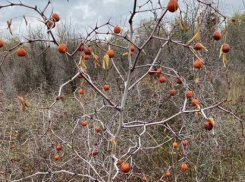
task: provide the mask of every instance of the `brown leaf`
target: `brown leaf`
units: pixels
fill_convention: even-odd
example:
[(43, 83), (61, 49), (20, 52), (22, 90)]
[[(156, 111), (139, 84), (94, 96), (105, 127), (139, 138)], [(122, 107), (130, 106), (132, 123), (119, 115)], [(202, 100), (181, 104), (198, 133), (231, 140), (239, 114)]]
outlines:
[(25, 110), (25, 109), (27, 106), (26, 102), (23, 97), (19, 96), (17, 96), (17, 97), (21, 103), (23, 113)]
[(7, 20), (7, 24), (8, 28), (6, 29), (10, 29), (9, 30), (12, 36), (13, 34), (11, 28), (12, 20), (11, 18), (8, 22)]

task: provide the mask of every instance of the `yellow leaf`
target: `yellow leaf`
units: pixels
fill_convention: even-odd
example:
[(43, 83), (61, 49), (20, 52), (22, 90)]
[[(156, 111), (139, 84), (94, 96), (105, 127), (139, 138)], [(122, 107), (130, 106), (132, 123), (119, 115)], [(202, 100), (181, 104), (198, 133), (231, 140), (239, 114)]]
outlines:
[(12, 20), (11, 18), (8, 22), (7, 20), (7, 24), (8, 28), (6, 29), (10, 29), (9, 30), (12, 36), (13, 35), (12, 32), (11, 27), (12, 21)]
[(190, 39), (187, 43), (189, 44), (194, 41), (194, 40), (199, 41), (201, 37), (200, 35), (200, 31), (201, 25), (200, 27), (201, 21), (200, 17), (199, 16), (197, 20), (198, 22), (197, 27), (197, 31), (193, 38)]
[(220, 48), (219, 55), (219, 59), (221, 57), (223, 53), (222, 48), (223, 50), (223, 44)]
[(201, 47), (207, 52), (208, 50), (205, 46), (200, 43)]
[(128, 56), (128, 52), (126, 52), (121, 55), (125, 56)]
[(25, 109), (27, 106), (26, 102), (23, 97), (19, 96), (17, 96), (17, 97), (21, 103), (22, 109), (22, 111), (25, 111)]
[(225, 69), (227, 66), (227, 54), (225, 53), (223, 53), (223, 62)]
[(116, 145), (116, 142), (114, 138), (111, 138), (110, 141), (112, 143), (115, 145)]
[(81, 89), (83, 87), (85, 83), (85, 79), (82, 79), (81, 82)]
[(107, 69), (109, 66), (110, 59), (108, 55), (109, 54), (105, 54), (103, 58), (103, 66), (102, 64), (103, 69)]
[(85, 61), (83, 57), (84, 56), (80, 56), (80, 59), (79, 64), (84, 72), (88, 71), (87, 70), (87, 67), (85, 63)]
[(179, 17), (178, 20), (179, 24), (181, 29), (187, 31), (188, 29), (185, 25), (181, 17)]

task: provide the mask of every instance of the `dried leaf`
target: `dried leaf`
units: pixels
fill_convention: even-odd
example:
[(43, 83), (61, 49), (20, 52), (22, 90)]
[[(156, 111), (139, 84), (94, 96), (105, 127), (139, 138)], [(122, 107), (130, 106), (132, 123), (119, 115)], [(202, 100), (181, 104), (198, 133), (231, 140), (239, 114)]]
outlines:
[(182, 30), (187, 31), (188, 29), (184, 23), (181, 16), (180, 18), (179, 16), (178, 20), (180, 27)]
[(223, 53), (222, 48), (223, 50), (223, 44), (220, 48), (219, 55), (219, 59), (221, 57)]
[(82, 56), (80, 56), (80, 58), (79, 65), (80, 65), (82, 70), (85, 72), (87, 71), (87, 67), (85, 63), (84, 57)]
[(7, 20), (7, 24), (8, 28), (6, 29), (10, 29), (9, 30), (12, 36), (13, 34), (11, 28), (12, 20), (11, 18), (8, 22)]
[(82, 79), (81, 82), (81, 89), (83, 87), (85, 83), (85, 79)]
[(223, 64), (226, 69), (227, 66), (227, 54), (225, 53), (223, 53)]
[(128, 52), (126, 52), (121, 55), (125, 56), (128, 56)]
[(109, 67), (110, 59), (108, 55), (109, 54), (105, 54), (103, 58), (103, 66), (102, 64), (103, 69), (107, 69)]
[(24, 14), (23, 17), (25, 21), (26, 27), (28, 24), (27, 20)]
[(187, 44), (189, 44), (193, 42), (194, 40), (199, 41), (201, 37), (200, 35), (201, 21), (200, 17), (198, 17), (197, 22), (198, 22), (197, 27), (197, 31), (193, 38), (188, 41)]
[(25, 109), (27, 106), (26, 102), (23, 97), (19, 96), (17, 96), (17, 97), (21, 103), (23, 113), (25, 110)]

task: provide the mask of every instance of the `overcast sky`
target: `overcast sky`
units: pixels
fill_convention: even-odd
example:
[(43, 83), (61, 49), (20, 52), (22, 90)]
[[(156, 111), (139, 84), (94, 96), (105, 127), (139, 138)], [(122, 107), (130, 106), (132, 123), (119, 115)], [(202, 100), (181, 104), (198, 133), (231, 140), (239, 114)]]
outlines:
[[(96, 21), (100, 24), (105, 22), (110, 18), (112, 18), (112, 23), (115, 24), (123, 25), (123, 23), (128, 16), (130, 11), (132, 10), (133, 0), (69, 0), (69, 2), (66, 0), (51, 0), (54, 8), (54, 12), (57, 12), (61, 17), (62, 21), (67, 21), (71, 20), (77, 29), (82, 29), (87, 28), (95, 25)], [(13, 18), (13, 26), (15, 26), (14, 30), (15, 34), (20, 34), (27, 30), (26, 29), (16, 27), (16, 25), (24, 25), (23, 19), (21, 18), (23, 14), (26, 14), (28, 21), (30, 26), (36, 26), (39, 22), (32, 16), (39, 17), (34, 12), (22, 7), (12, 7), (0, 9), (0, 28), (1, 32), (5, 31), (7, 26), (6, 21)], [(223, 11), (226, 15), (230, 15), (234, 12), (243, 12), (244, 10), (243, 0), (223, 0)], [(21, 0), (25, 4), (36, 5), (42, 9), (46, 6), (47, 0)], [(136, 16), (136, 22), (143, 18), (145, 18), (149, 15)], [(163, 6), (166, 6), (169, 0), (161, 0)], [(9, 4), (4, 0), (0, 0), (0, 5)], [(147, 0), (138, 0), (139, 5)], [(184, 1), (194, 1), (192, 0), (179, 0), (180, 4)], [(18, 3), (18, 0), (9, 0), (12, 2)], [(51, 12), (51, 8), (47, 10), (47, 15)], [(156, 6), (157, 0), (152, 0), (155, 4), (152, 5)]]

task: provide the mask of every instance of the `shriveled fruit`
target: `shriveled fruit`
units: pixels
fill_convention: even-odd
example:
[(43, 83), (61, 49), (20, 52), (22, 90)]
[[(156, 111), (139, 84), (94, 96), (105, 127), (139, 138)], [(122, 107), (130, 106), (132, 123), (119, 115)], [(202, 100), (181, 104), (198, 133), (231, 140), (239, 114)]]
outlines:
[(178, 143), (176, 142), (173, 143), (173, 148), (177, 148), (178, 147)]
[(110, 89), (110, 86), (107, 84), (104, 85), (104, 90), (106, 91)]
[(0, 40), (0, 48), (4, 46), (4, 41), (2, 40)]
[(60, 157), (57, 153), (54, 157), (55, 160), (59, 160), (60, 158)]
[(101, 130), (101, 127), (99, 126), (98, 125), (95, 129), (95, 130), (98, 134)]
[(213, 126), (209, 121), (206, 121), (204, 124), (204, 128), (207, 130), (212, 130)]
[(220, 40), (222, 36), (220, 32), (219, 31), (215, 31), (213, 35), (214, 40), (216, 40), (216, 41)]
[(117, 162), (117, 165), (121, 166), (120, 165), (122, 164), (122, 160), (119, 159)]
[(96, 150), (92, 152), (93, 157), (94, 156), (98, 155), (98, 151)]
[(167, 172), (166, 170), (165, 177), (168, 178), (172, 175), (171, 174), (169, 170)]
[(177, 82), (176, 80), (177, 84), (182, 84), (184, 79), (181, 77), (177, 78)]
[(174, 12), (179, 8), (178, 1), (176, 0), (170, 0), (167, 6), (168, 11), (173, 12)]
[(56, 147), (57, 152), (58, 151), (62, 150), (62, 147), (59, 143)]
[(133, 52), (134, 52), (135, 48), (135, 46), (133, 45), (130, 46), (130, 51)]
[(113, 50), (108, 50), (107, 53), (109, 57), (109, 58), (113, 58), (114, 56), (115, 55)]
[(84, 46), (82, 45), (78, 48), (78, 52), (79, 50), (80, 52), (84, 51)]
[(83, 75), (81, 73), (76, 77), (80, 78), (83, 78)]
[(146, 175), (145, 177), (144, 175), (142, 178), (142, 181), (146, 181), (147, 179)]
[(222, 46), (222, 50), (224, 53), (228, 53), (230, 49), (230, 46), (227, 44), (223, 44)]
[(119, 34), (121, 32), (121, 28), (119, 26), (115, 26), (114, 29), (114, 33)]
[(83, 55), (84, 59), (85, 60), (89, 60), (90, 56), (86, 54)]
[(155, 74), (155, 70), (153, 69), (149, 71), (148, 74), (150, 75), (154, 75)]
[(80, 95), (84, 94), (84, 93), (83, 89), (79, 89), (79, 91), (78, 91)]
[(59, 15), (57, 13), (53, 13), (52, 16), (52, 20), (56, 22), (58, 22), (60, 19)]
[(169, 91), (170, 96), (175, 96), (176, 95), (176, 91), (173, 89)]
[(188, 141), (186, 140), (182, 140), (182, 142), (181, 142), (183, 146), (187, 146), (188, 145)]
[(67, 52), (67, 48), (66, 44), (59, 44), (58, 49), (59, 53), (63, 53), (62, 54), (66, 52)]
[(92, 53), (91, 48), (89, 47), (87, 47), (84, 52), (85, 52), (86, 55), (91, 55)]
[(210, 118), (207, 118), (207, 120), (213, 127), (215, 124), (214, 119), (212, 117), (208, 117)]
[(191, 102), (192, 105), (195, 106), (199, 104), (199, 100), (197, 99), (193, 99)]
[(129, 164), (127, 163), (123, 163), (121, 166), (121, 168), (122, 172), (126, 173), (130, 171), (131, 168)]
[(83, 127), (87, 126), (87, 121), (85, 120), (84, 119), (81, 123), (81, 124)]
[(17, 51), (17, 55), (20, 57), (25, 57), (26, 55), (26, 51), (22, 48), (18, 48)]
[(186, 163), (182, 163), (181, 166), (182, 171), (187, 171), (188, 169), (188, 167)]
[(194, 68), (200, 69), (201, 68), (203, 64), (202, 60), (196, 60), (196, 62), (195, 60), (193, 64)]
[(186, 91), (186, 97), (188, 98), (192, 98), (194, 96), (194, 92), (192, 91)]
[(200, 43), (196, 43), (194, 49), (197, 50), (201, 50), (202, 48), (202, 44)]
[(166, 82), (166, 78), (163, 76), (162, 76), (159, 78), (159, 82), (162, 83)]

